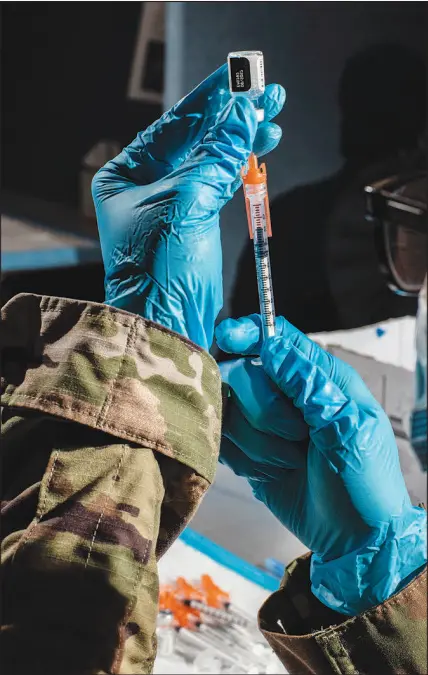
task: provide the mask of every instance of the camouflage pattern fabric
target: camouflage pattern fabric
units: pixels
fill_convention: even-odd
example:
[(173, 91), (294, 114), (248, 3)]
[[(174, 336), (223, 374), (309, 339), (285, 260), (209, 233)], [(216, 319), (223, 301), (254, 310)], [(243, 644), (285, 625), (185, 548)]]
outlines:
[(331, 610), (318, 601), (310, 591), (310, 553), (289, 564), (279, 591), (270, 596), (259, 612), (259, 624), (263, 633), (284, 664), (290, 674), (319, 675), (325, 673), (343, 675), (424, 675), (428, 672), (427, 655), (427, 584), (426, 567), (401, 591), (382, 604), (356, 617), (348, 618)]
[(215, 473), (220, 438), (221, 384), (215, 360), (189, 341), (137, 316), (103, 305), (23, 294), (16, 297), (2, 309), (2, 436), (3, 482), (2, 507), (3, 626), (1, 632), (2, 671), (8, 675), (36, 673), (46, 675), (151, 673), (156, 648), (155, 631), (158, 592), (157, 561), (190, 519)]
[[(2, 309), (2, 484), (2, 597), (1, 662), (4, 675), (90, 675), (150, 673), (156, 652), (155, 630), (158, 591), (157, 560), (188, 522), (214, 476), (220, 436), (221, 385), (216, 365), (210, 356), (185, 339), (138, 317), (104, 305), (20, 294)], [(349, 620), (323, 606), (310, 592), (310, 554), (289, 565), (280, 590), (272, 595), (259, 612), (260, 628), (291, 674), (332, 673), (347, 675), (426, 674), (426, 571), (421, 572), (407, 587), (382, 605)]]

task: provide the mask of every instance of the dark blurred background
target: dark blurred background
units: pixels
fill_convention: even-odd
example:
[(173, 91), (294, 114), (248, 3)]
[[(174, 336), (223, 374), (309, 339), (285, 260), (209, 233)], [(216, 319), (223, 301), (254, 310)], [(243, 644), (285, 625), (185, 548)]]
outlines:
[(103, 301), (103, 274), (97, 242), (97, 231), (90, 195), (90, 181), (95, 171), (133, 138), (138, 130), (147, 126), (161, 114), (164, 83), (164, 3), (115, 2), (109, 3), (7, 2), (2, 6), (2, 226), (2, 301), (21, 290)]
[[(280, 82), (287, 90), (288, 101), (278, 121), (285, 131), (281, 145), (268, 159), (273, 231), (272, 262), (277, 310), (307, 332), (356, 327), (416, 312), (416, 301), (393, 295), (385, 284), (378, 266), (371, 226), (364, 220), (364, 184), (425, 161), (423, 146), (426, 116), (426, 3), (416, 2), (167, 2), (53, 3), (7, 2), (2, 6), (2, 302), (19, 290), (103, 300), (103, 277), (89, 188), (93, 172), (167, 108), (225, 60), (229, 50), (263, 49), (267, 80)], [(222, 212), (225, 303), (223, 314), (236, 316), (258, 310), (252, 250), (248, 241), (242, 200), (239, 195)]]

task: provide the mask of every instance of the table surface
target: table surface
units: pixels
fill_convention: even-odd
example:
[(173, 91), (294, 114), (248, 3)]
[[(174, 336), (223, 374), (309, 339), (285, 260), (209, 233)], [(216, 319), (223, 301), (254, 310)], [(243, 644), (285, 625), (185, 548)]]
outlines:
[[(230, 594), (230, 598), (233, 605), (243, 611), (247, 617), (253, 619), (255, 627), (257, 620), (257, 613), (266, 598), (270, 595), (269, 591), (246, 578), (237, 572), (221, 564), (209, 556), (187, 544), (185, 539), (179, 538), (171, 547), (158, 563), (160, 584), (171, 584), (180, 574), (191, 582), (196, 582), (202, 574), (209, 574), (217, 585)], [(154, 675), (180, 674), (185, 675), (194, 673), (192, 666), (187, 664), (177, 655), (165, 656), (158, 655), (154, 668)], [(271, 673), (287, 673), (277, 658), (273, 657)], [(260, 633), (260, 641), (264, 641)]]

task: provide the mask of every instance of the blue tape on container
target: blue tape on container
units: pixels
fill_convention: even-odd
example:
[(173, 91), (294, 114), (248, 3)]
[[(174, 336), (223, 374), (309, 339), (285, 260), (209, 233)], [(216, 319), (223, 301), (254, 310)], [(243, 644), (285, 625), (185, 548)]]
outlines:
[(279, 580), (273, 576), (261, 570), (220, 546), (206, 537), (196, 532), (190, 528), (186, 528), (180, 536), (181, 541), (202, 553), (206, 555), (219, 564), (233, 571), (252, 582), (272, 592), (278, 590), (279, 586)]
[(267, 558), (264, 563), (267, 570), (276, 577), (280, 579), (284, 576), (285, 569), (285, 565), (284, 563), (273, 558)]

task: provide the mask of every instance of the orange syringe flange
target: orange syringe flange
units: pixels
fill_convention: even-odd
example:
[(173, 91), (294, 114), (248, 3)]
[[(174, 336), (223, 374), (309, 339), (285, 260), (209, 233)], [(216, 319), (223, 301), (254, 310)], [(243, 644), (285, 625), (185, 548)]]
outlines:
[(187, 600), (194, 600), (203, 601), (204, 599), (203, 593), (193, 586), (182, 577), (177, 577), (176, 582), (176, 591), (178, 596), (183, 598)]
[(159, 607), (160, 611), (169, 612), (172, 614), (175, 626), (178, 627), (185, 627), (191, 630), (197, 629), (201, 623), (201, 617), (199, 609), (184, 605), (182, 601), (177, 597), (175, 589), (168, 585), (161, 588), (159, 594)]
[(201, 587), (203, 591), (205, 596), (205, 600), (206, 604), (215, 608), (219, 608), (230, 605), (230, 598), (229, 594), (221, 589), (220, 587), (216, 586), (211, 577), (204, 573), (201, 577)]
[(243, 180), (248, 226), (250, 237), (253, 240), (253, 231), (250, 199), (247, 194), (246, 187), (249, 186), (264, 186), (264, 190), (265, 194), (263, 199), (266, 218), (266, 230), (268, 237), (272, 236), (270, 213), (267, 186), (267, 175), (266, 166), (264, 163), (259, 166), (257, 158), (255, 154), (251, 152), (248, 162), (248, 166), (242, 169), (241, 174)]

